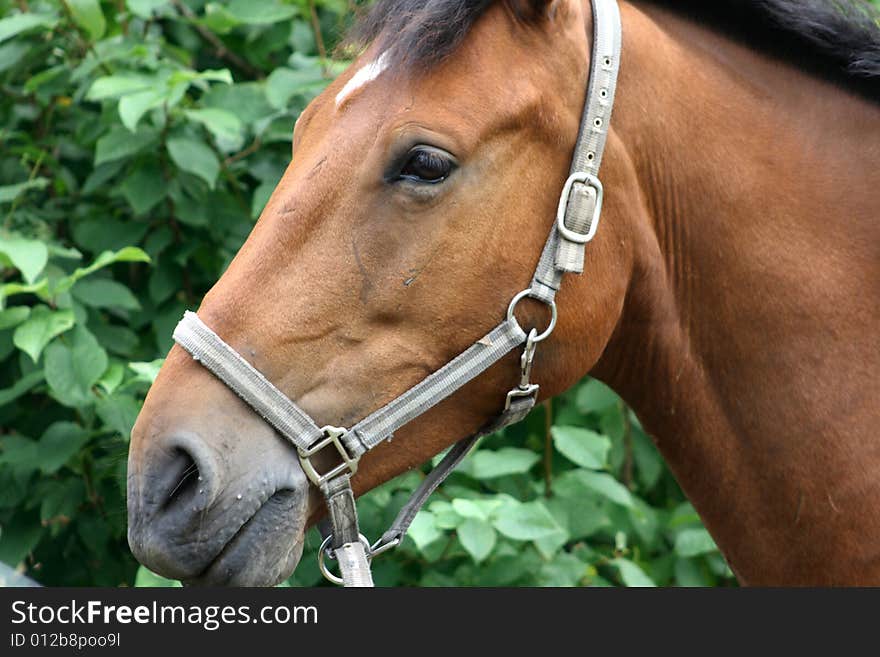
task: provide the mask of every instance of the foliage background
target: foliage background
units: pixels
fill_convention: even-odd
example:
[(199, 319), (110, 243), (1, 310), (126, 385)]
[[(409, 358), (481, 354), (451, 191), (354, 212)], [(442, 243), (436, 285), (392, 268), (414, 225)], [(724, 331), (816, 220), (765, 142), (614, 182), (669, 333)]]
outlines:
[[(0, 560), (46, 585), (152, 585), (168, 583), (137, 566), (126, 545), (125, 474), (128, 436), (144, 395), (170, 345), (171, 330), (186, 308), (194, 308), (242, 243), (288, 163), (293, 122), (304, 107), (344, 65), (326, 56), (352, 17), (353, 5), (342, 0), (0, 0), (0, 499)], [(418, 517), (402, 547), (375, 562), (378, 585), (732, 585), (730, 571), (632, 413), (602, 384), (588, 380), (502, 434), (487, 438)], [(413, 471), (361, 498), (362, 527), (368, 536), (379, 536), (423, 474)], [(318, 585), (316, 534), (312, 534), (291, 585)]]

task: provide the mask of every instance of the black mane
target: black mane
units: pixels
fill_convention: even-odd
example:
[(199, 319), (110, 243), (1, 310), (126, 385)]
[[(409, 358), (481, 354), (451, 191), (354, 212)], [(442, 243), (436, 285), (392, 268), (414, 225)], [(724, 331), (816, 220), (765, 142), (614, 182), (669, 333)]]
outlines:
[(673, 10), (720, 33), (725, 34), (753, 48), (880, 103), (880, 10), (865, 0), (645, 0)]
[[(880, 99), (880, 12), (866, 0), (644, 0), (674, 10), (721, 33), (727, 34), (755, 48), (873, 99)], [(394, 65), (426, 68), (440, 61), (456, 48), (474, 23), (495, 0), (376, 0), (371, 9), (357, 21), (348, 39), (349, 44), (362, 45), (378, 40)], [(524, 20), (535, 20), (536, 0), (503, 0)]]

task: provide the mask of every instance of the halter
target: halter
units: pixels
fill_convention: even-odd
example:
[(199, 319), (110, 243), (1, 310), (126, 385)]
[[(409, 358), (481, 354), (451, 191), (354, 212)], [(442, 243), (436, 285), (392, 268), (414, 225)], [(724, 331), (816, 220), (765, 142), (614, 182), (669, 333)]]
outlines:
[[(535, 405), (540, 387), (529, 379), (536, 349), (555, 329), (557, 314), (555, 297), (565, 273), (583, 273), (585, 247), (596, 234), (602, 209), (603, 187), (598, 177), (613, 107), (621, 49), (621, 22), (617, 0), (592, 0), (594, 35), (588, 91), (570, 174), (563, 187), (554, 224), (529, 287), (512, 298), (504, 321), (456, 358), (350, 428), (319, 425), (202, 322), (196, 314), (188, 311), (173, 332), (174, 340), (230, 388), (297, 449), (304, 473), (326, 498), (330, 518), (319, 554), (320, 569), (329, 580), (349, 586), (372, 586), (370, 559), (398, 545), (421, 507), (482, 436), (522, 420)], [(372, 546), (360, 533), (351, 481), (362, 455), (393, 436), (395, 431), (445, 399), (522, 344), (520, 383), (508, 392), (502, 413), (473, 435), (456, 443), (413, 493), (388, 530)], [(528, 297), (548, 305), (552, 320), (543, 332), (523, 330), (514, 315), (518, 303)], [(337, 452), (342, 462), (328, 471), (319, 472), (311, 457), (330, 447)], [(338, 561), (342, 577), (334, 576), (325, 566), (326, 555)]]

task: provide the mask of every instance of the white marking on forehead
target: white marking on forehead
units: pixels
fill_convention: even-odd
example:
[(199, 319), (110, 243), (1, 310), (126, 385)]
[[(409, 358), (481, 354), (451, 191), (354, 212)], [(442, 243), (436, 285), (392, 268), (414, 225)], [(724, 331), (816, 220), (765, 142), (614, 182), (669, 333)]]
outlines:
[(388, 66), (387, 53), (384, 53), (375, 60), (364, 66), (353, 75), (336, 96), (336, 107), (338, 108), (353, 92), (369, 83), (377, 78)]

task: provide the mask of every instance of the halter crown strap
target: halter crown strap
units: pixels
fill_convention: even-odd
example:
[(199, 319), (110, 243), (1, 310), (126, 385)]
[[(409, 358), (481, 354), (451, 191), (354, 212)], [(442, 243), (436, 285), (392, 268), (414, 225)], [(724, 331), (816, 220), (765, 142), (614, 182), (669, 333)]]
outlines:
[[(374, 556), (399, 543), (422, 505), (482, 436), (525, 418), (537, 400), (538, 386), (529, 380), (536, 345), (551, 334), (556, 320), (555, 296), (565, 272), (583, 272), (585, 246), (595, 235), (602, 207), (603, 189), (598, 177), (612, 112), (621, 53), (621, 23), (617, 0), (592, 0), (594, 35), (589, 85), (569, 177), (562, 188), (557, 216), (529, 288), (516, 296), (509, 306), (507, 319), (456, 358), (349, 429), (317, 425), (313, 419), (189, 310), (174, 330), (174, 340), (229, 387), (297, 449), (306, 475), (322, 490), (328, 503), (331, 532), (325, 539), (319, 559), (322, 571), (332, 580), (350, 586), (372, 586), (369, 561)], [(419, 486), (380, 541), (370, 547), (359, 531), (350, 477), (355, 473), (359, 458), (403, 426), (461, 388), (524, 342), (521, 383), (509, 392), (503, 412), (479, 432), (457, 443)], [(554, 317), (548, 329), (539, 335), (534, 329), (527, 336), (513, 315), (517, 302), (527, 295), (550, 305)], [(319, 473), (310, 458), (332, 444), (343, 462), (328, 472)], [(324, 548), (332, 541), (327, 551), (339, 562), (342, 578), (329, 574), (324, 565)]]
[(589, 83), (579, 134), (575, 148), (569, 177), (564, 186), (560, 199), (556, 225), (546, 244), (530, 287), (533, 297), (545, 301), (552, 301), (561, 284), (563, 273), (583, 273), (585, 246), (596, 235), (602, 208), (603, 188), (598, 175), (604, 152), (615, 98), (622, 48), (622, 31), (619, 7), (616, 0), (593, 0), (592, 5), (594, 32)]

